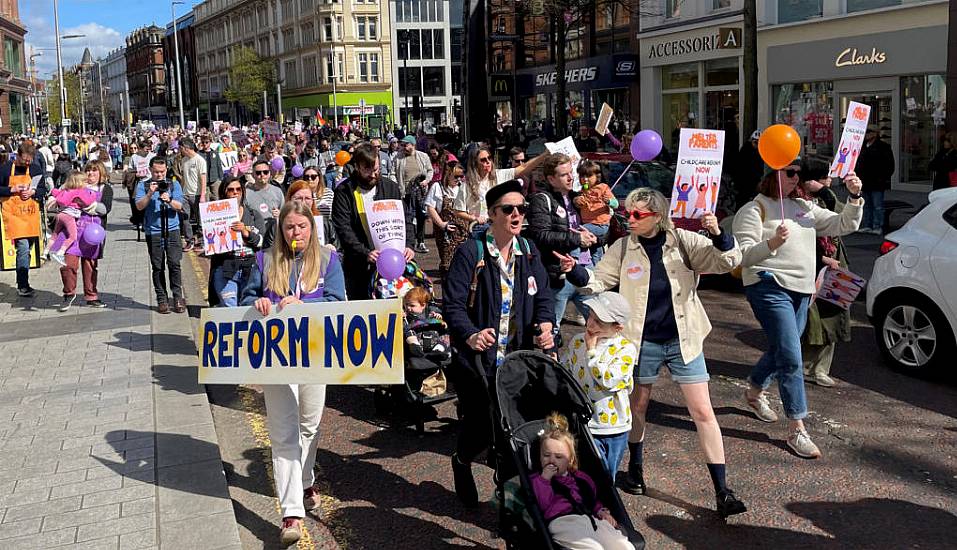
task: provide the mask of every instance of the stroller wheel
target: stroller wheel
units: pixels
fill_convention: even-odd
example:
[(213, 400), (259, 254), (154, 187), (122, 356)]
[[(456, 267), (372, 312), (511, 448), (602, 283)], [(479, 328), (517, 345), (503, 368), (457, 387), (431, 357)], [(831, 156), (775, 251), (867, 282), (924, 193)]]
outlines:
[(375, 412), (378, 416), (387, 416), (392, 412), (394, 405), (392, 398), (389, 392), (381, 388), (375, 388), (373, 396)]

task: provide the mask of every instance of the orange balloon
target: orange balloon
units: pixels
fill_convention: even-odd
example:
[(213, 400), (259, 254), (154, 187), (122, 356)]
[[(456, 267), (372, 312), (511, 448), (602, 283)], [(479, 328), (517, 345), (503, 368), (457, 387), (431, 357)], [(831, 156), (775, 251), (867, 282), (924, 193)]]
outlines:
[(341, 150), (335, 154), (335, 161), (338, 166), (343, 166), (349, 162), (351, 158), (351, 156), (347, 151)]
[(801, 138), (794, 129), (787, 125), (777, 124), (769, 127), (761, 133), (758, 143), (759, 154), (766, 164), (773, 169), (778, 170), (790, 165), (799, 155), (801, 148)]

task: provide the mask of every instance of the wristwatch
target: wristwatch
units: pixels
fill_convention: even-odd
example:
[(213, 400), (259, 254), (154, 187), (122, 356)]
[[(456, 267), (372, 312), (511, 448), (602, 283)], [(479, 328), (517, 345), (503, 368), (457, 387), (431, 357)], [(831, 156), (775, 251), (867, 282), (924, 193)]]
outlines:
[(848, 192), (848, 195), (850, 199), (854, 199), (854, 200), (862, 198), (862, 194), (856, 194)]

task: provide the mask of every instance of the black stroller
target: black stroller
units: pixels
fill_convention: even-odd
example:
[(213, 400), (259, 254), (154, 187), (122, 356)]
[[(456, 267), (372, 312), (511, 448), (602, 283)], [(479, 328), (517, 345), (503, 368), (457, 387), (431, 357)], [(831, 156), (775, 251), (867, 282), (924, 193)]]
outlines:
[(555, 410), (561, 413), (569, 420), (569, 428), (578, 441), (579, 468), (593, 479), (597, 488), (597, 498), (612, 512), (621, 530), (638, 550), (644, 549), (644, 539), (635, 529), (615, 487), (613, 480), (604, 468), (599, 452), (587, 426), (592, 414), (592, 406), (586, 395), (572, 375), (556, 361), (538, 351), (519, 351), (509, 354), (497, 371), (495, 394), (496, 418), (501, 420), (495, 435), (496, 491), (499, 501), (501, 535), (509, 549), (557, 549), (562, 547), (552, 541), (531, 488), (530, 473), (539, 467), (539, 436), (544, 431), (546, 417)]

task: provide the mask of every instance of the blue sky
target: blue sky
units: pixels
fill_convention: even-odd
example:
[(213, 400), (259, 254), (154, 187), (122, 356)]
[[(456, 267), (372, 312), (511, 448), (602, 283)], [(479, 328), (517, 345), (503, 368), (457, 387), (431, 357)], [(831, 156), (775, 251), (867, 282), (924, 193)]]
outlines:
[[(59, 19), (61, 34), (86, 34), (85, 38), (62, 41), (63, 65), (68, 66), (78, 63), (85, 47), (89, 47), (95, 58), (104, 56), (114, 49), (123, 45), (127, 34), (135, 28), (153, 23), (162, 27), (171, 21), (170, 4), (168, 0), (59, 0)], [(37, 48), (55, 48), (55, 37), (53, 19), (53, 0), (19, 0), (21, 20), (27, 29), (25, 54), (30, 56), (30, 46)], [(48, 78), (56, 68), (55, 51), (34, 51), (42, 55), (35, 59), (40, 78)], [(199, 4), (201, 0), (185, 0), (184, 5), (176, 5), (177, 16), (183, 16), (194, 5)]]

